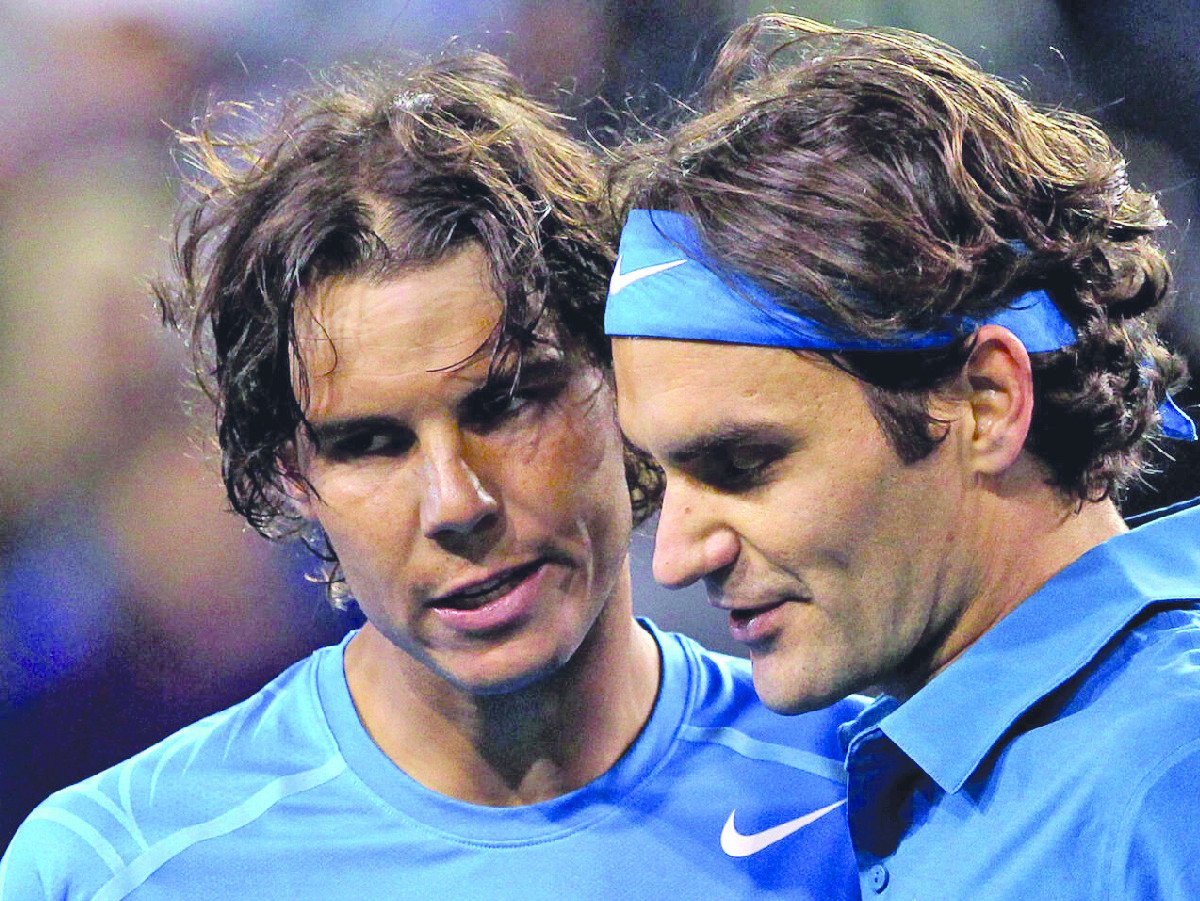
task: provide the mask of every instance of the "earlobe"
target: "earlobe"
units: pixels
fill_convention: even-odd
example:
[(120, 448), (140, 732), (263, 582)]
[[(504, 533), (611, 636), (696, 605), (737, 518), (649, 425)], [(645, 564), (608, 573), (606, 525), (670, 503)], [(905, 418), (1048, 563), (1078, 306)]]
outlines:
[(982, 475), (999, 475), (1014, 464), (1023, 450), (1029, 432), (1033, 408), (1032, 370), (1029, 355), (1023, 344), (1005, 327), (985, 324), (977, 333), (974, 349), (964, 369), (972, 420), (971, 434), (966, 436), (973, 468)]

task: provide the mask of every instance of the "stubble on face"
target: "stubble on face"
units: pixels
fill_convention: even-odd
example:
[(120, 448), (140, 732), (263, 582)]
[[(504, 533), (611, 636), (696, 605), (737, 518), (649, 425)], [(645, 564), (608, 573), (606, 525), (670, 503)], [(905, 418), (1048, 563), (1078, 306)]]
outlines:
[(767, 705), (787, 713), (811, 709), (879, 683), (900, 683), (925, 667), (962, 599), (965, 480), (948, 440), (923, 462), (903, 464), (882, 432), (857, 381), (820, 357), (780, 349), (649, 339), (618, 339), (614, 344), (621, 422), (634, 441), (655, 455), (668, 474), (657, 551), (676, 561), (661, 567), (678, 584), (704, 579), (714, 604), (726, 609), (736, 636), (748, 641), (756, 686)]
[[(493, 378), (488, 344), (501, 311), (481, 249), (471, 247), (444, 262), (383, 282), (333, 283), (315, 302), (310, 320), (297, 319), (298, 348), (310, 377), (309, 417), (320, 440), (309, 452), (306, 475), (315, 489), (307, 508), (335, 547), (349, 584), (369, 621), (401, 655), (395, 659), (416, 678), (432, 677), (467, 693), (504, 691), (542, 677), (571, 658), (609, 601), (628, 603), (628, 584), (622, 582), (630, 517), (611, 394), (596, 371), (549, 348), (530, 353), (514, 392)], [(532, 598), (508, 619), (470, 616), (435, 607), (440, 596), (533, 564), (540, 568)], [(447, 513), (448, 507), (485, 504), (491, 506), (476, 519)]]

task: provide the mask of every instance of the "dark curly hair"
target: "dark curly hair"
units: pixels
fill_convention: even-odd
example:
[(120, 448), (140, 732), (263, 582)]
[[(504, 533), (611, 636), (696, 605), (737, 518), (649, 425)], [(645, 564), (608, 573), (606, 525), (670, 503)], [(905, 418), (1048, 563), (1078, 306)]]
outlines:
[[(1027, 448), (1045, 463), (1051, 483), (1082, 500), (1118, 498), (1123, 487), (1146, 468), (1150, 442), (1160, 433), (1158, 406), (1183, 377), (1184, 363), (1157, 342), (1154, 320), (1170, 286), (1170, 268), (1151, 237), (1166, 225), (1154, 197), (1128, 185), (1123, 158), (1094, 121), (1062, 110), (1038, 108), (956, 51), (926, 36), (895, 29), (838, 29), (790, 16), (768, 15), (753, 19), (730, 36), (706, 85), (699, 114), (665, 135), (627, 148), (610, 176), (610, 200), (623, 211), (638, 207), (676, 210), (696, 220), (709, 258), (764, 285), (784, 303), (802, 293), (818, 300), (832, 323), (867, 337), (934, 328), (948, 313), (982, 317), (1023, 291), (1044, 288), (1079, 334), (1075, 346), (1033, 356), (1035, 407)], [(930, 394), (960, 371), (973, 346), (969, 336), (937, 351), (836, 354), (832, 361), (862, 380), (873, 411), (900, 457), (911, 463), (929, 454), (946, 432), (928, 414)]]
[[(471, 241), (483, 246), (504, 312), (496, 328), (492, 373), (514, 390), (524, 352), (538, 342), (552, 341), (581, 364), (609, 369), (610, 349), (602, 328), (603, 305), (615, 241), (615, 226), (603, 209), (603, 181), (594, 155), (567, 135), (562, 118), (530, 98), (500, 60), (470, 51), (404, 70), (342, 69), (282, 103), (216, 106), (183, 139), (190, 160), (203, 176), (176, 229), (176, 278), (154, 286), (165, 320), (191, 335), (197, 375), (215, 405), (224, 482), (233, 509), (268, 538), (304, 532), (306, 526), (286, 494), (287, 457), (305, 420), (306, 379), (293, 343), (296, 303), (330, 278), (385, 278), (413, 265), (435, 264)], [(660, 492), (659, 472), (647, 461), (627, 451), (627, 473), (637, 522), (651, 513)]]

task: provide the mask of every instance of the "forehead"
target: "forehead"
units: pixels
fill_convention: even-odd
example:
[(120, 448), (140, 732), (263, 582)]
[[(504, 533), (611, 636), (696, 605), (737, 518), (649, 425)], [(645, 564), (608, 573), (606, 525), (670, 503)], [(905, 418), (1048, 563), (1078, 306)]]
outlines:
[[(488, 369), (494, 331), (503, 307), (491, 284), (484, 251), (472, 246), (441, 262), (384, 280), (335, 280), (319, 287), (296, 312), (295, 352), (307, 378), (306, 414), (315, 419), (376, 411), (379, 406), (415, 403), (483, 378)], [(296, 371), (292, 380), (299, 387)]]
[(444, 261), (382, 281), (364, 280), (333, 280), (318, 287), (296, 313), (296, 351), (305, 364), (310, 379), (318, 380), (378, 363), (381, 355), (414, 373), (453, 368), (488, 344), (501, 313), (501, 303), (489, 282), (486, 258), (482, 250), (472, 245)]
[(725, 429), (781, 425), (789, 428), (846, 425), (852, 428), (874, 421), (858, 382), (818, 355), (777, 348), (707, 342), (618, 337), (612, 345), (621, 424), (634, 442), (658, 453), (669, 453), (673, 444), (692, 440), (698, 435)]

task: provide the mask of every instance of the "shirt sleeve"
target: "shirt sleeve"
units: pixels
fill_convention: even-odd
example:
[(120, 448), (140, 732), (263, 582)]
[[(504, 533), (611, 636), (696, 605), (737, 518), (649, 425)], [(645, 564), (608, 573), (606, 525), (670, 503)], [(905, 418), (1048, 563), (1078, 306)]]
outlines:
[(92, 898), (113, 875), (113, 860), (119, 862), (114, 849), (87, 823), (58, 808), (42, 805), (19, 828), (0, 862), (0, 901), (72, 901)]
[(1200, 799), (1200, 742), (1199, 738), (1183, 746), (1166, 757), (1134, 786), (1132, 798), (1116, 831), (1108, 876), (1109, 898), (1132, 901), (1151, 898), (1166, 901), (1192, 901), (1200, 897), (1200, 831), (1195, 824), (1197, 804)]

